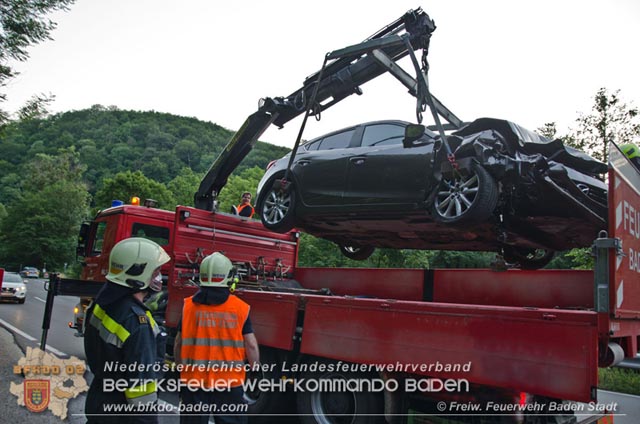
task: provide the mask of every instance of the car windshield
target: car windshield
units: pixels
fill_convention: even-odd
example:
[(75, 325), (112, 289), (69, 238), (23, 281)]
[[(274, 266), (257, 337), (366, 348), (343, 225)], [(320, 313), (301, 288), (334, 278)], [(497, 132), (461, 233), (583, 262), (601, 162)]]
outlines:
[(13, 273), (5, 273), (3, 278), (3, 282), (16, 283), (21, 283), (23, 282), (22, 278), (18, 275)]

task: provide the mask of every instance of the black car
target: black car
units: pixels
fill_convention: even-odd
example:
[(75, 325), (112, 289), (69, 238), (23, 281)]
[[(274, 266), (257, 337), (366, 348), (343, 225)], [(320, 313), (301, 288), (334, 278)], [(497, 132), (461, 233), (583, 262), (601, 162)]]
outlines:
[(378, 247), (421, 249), (498, 251), (509, 262), (518, 264), (523, 268), (538, 268), (548, 263), (555, 251), (590, 245), (600, 230), (606, 228), (607, 188), (602, 178), (608, 167), (584, 153), (564, 145), (560, 140), (550, 140), (506, 120), (481, 118), (446, 136), (446, 141), (423, 126), (400, 121), (378, 121), (353, 126), (312, 140), (299, 147), (287, 178), (283, 182), (290, 155), (270, 164), (258, 187), (257, 211), (266, 227), (279, 233), (295, 228), (337, 243), (345, 255), (354, 259), (365, 259)]

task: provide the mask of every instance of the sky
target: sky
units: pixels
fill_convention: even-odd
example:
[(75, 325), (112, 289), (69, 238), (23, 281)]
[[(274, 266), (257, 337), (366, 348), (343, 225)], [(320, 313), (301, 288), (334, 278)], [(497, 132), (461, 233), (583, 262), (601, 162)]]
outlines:
[[(640, 107), (640, 62), (638, 51), (640, 40), (640, 0), (421, 0), (367, 1), (351, 0), (312, 2), (302, 0), (244, 1), (206, 0), (78, 0), (68, 11), (50, 15), (58, 25), (50, 40), (29, 48), (30, 58), (25, 62), (11, 64), (21, 73), (3, 89), (9, 99), (1, 107), (14, 112), (34, 94), (51, 93), (57, 97), (51, 108), (54, 113), (87, 108), (97, 104), (128, 110), (165, 112), (212, 122), (234, 131), (256, 110), (260, 97), (286, 96), (300, 87), (307, 76), (320, 69), (325, 53), (360, 42), (410, 9), (422, 7), (437, 24), (429, 49), (429, 81), (432, 93), (465, 122), (484, 116), (511, 120), (533, 131), (548, 122), (557, 122), (560, 136), (577, 127), (575, 121), (580, 113), (589, 114), (598, 88), (619, 91), (624, 102)], [(363, 96), (351, 96), (323, 113), (320, 123), (310, 119), (303, 138), (308, 139), (354, 124), (380, 119), (401, 119), (415, 122), (415, 99), (388, 73), (362, 86)], [(292, 148), (301, 122), (301, 116), (279, 130), (273, 125), (259, 140)], [(402, 61), (404, 69), (411, 71), (408, 61)]]

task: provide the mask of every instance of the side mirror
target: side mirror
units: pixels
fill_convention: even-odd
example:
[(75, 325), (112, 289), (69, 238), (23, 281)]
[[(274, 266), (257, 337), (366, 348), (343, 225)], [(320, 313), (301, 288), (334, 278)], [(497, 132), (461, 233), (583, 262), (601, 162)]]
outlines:
[(415, 147), (421, 145), (421, 143), (414, 143), (424, 135), (426, 127), (420, 124), (410, 124), (405, 127), (405, 130), (403, 142), (403, 147), (408, 148)]
[(76, 253), (77, 258), (84, 258), (86, 255), (86, 245), (87, 239), (89, 235), (90, 227), (91, 224), (87, 222), (83, 222), (81, 225), (77, 242)]

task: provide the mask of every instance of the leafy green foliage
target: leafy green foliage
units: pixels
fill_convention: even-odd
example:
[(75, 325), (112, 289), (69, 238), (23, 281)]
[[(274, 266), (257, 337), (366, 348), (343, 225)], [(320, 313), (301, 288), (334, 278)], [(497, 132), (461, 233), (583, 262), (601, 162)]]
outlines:
[(240, 174), (230, 176), (225, 187), (221, 192), (218, 198), (218, 207), (221, 212), (229, 212), (232, 206), (236, 206), (240, 203), (242, 193), (248, 191), (252, 194), (252, 203), (255, 207), (257, 186), (264, 173), (263, 168), (255, 167), (244, 170)]
[(146, 199), (152, 199), (158, 201), (158, 207), (167, 210), (174, 210), (175, 206), (175, 201), (173, 196), (165, 185), (147, 177), (140, 171), (127, 171), (119, 173), (114, 177), (105, 179), (100, 188), (96, 194), (96, 203), (100, 205), (105, 205), (102, 208), (109, 206), (113, 200), (121, 200), (128, 204), (131, 197), (135, 196), (139, 197), (142, 203)]
[(78, 162), (78, 154), (71, 149), (55, 156), (39, 155), (25, 168), (22, 188), (16, 198), (6, 209), (5, 215), (0, 222), (0, 261), (17, 269), (19, 265), (31, 264), (42, 267), (45, 262), (54, 267), (60, 267), (74, 256), (75, 246), (80, 222), (88, 213), (89, 195), (81, 178), (83, 168)]
[(194, 194), (200, 183), (202, 176), (197, 174), (188, 167), (184, 167), (176, 177), (167, 184), (167, 187), (172, 194), (177, 205), (189, 206), (193, 206), (194, 200)]
[(600, 389), (635, 395), (640, 395), (640, 373), (638, 370), (617, 368), (600, 368), (598, 372), (599, 381), (598, 386)]
[(633, 138), (640, 135), (640, 118), (638, 109), (625, 103), (620, 96), (619, 90), (610, 94), (606, 88), (600, 88), (594, 97), (594, 103), (591, 114), (583, 115), (577, 119), (579, 126), (576, 136), (574, 146), (591, 154), (598, 159), (606, 161), (608, 157), (609, 141), (613, 140), (618, 144), (633, 142)]
[[(80, 222), (89, 217), (89, 200), (94, 198), (93, 211), (108, 207), (114, 199), (128, 201), (133, 196), (156, 199), (161, 208), (173, 210), (176, 204), (193, 205), (193, 197), (202, 177), (232, 135), (229, 131), (215, 124), (161, 113), (125, 111), (112, 107), (94, 106), (89, 109), (64, 113), (46, 117), (40, 105), (32, 104), (19, 121), (9, 123), (0, 129), (0, 202), (7, 215), (0, 217), (2, 228), (16, 228), (1, 235), (4, 242), (0, 248), (0, 263), (17, 267), (27, 262), (39, 266), (46, 262), (51, 270), (53, 264), (73, 263), (75, 239)], [(284, 155), (289, 149), (259, 142), (238, 169), (223, 192), (223, 205), (236, 204), (242, 190), (254, 192), (268, 162)], [(82, 205), (80, 215), (64, 211), (68, 205)], [(69, 237), (66, 224), (74, 227)], [(66, 187), (58, 181), (67, 181), (72, 184)], [(56, 203), (65, 201), (64, 208)], [(66, 221), (60, 224), (63, 215)]]
[[(28, 59), (29, 55), (27, 48), (31, 45), (51, 38), (50, 33), (56, 27), (55, 23), (45, 17), (48, 13), (58, 10), (65, 10), (75, 0), (22, 0), (18, 1), (0, 0), (0, 87), (5, 86), (8, 80), (16, 76), (17, 72), (10, 66), (10, 61), (24, 61)], [(44, 103), (31, 100), (24, 111), (34, 111), (33, 107)], [(8, 114), (0, 109), (0, 125), (8, 120)], [(6, 95), (0, 92), (0, 101), (6, 100)]]

